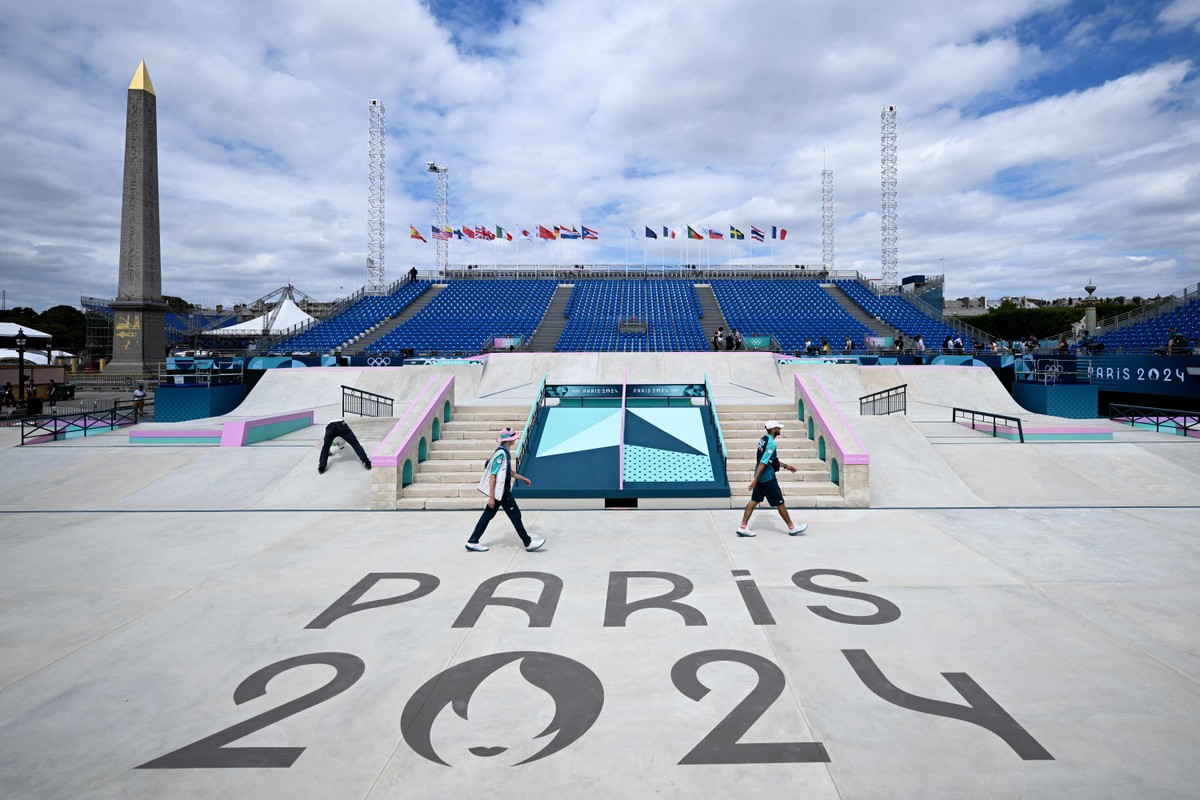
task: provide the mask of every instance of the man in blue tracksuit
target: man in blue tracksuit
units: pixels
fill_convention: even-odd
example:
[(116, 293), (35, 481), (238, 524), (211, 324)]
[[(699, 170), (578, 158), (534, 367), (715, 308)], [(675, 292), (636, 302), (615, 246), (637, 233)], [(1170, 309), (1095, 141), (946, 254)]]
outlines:
[(770, 420), (764, 423), (767, 434), (760, 440), (757, 452), (758, 458), (754, 475), (748, 487), (751, 492), (751, 499), (745, 508), (741, 523), (736, 530), (737, 536), (753, 538), (756, 534), (748, 528), (748, 522), (757, 505), (766, 498), (769, 505), (777, 509), (788, 529), (788, 533), (793, 536), (803, 534), (808, 524), (793, 524), (785, 504), (781, 489), (775, 476), (778, 469), (782, 468), (794, 473), (797, 469), (790, 465), (781, 463), (777, 455), (776, 438), (781, 434), (782, 426), (777, 420)]
[(498, 505), (505, 511), (527, 551), (538, 551), (545, 543), (545, 538), (531, 539), (523, 525), (520, 511), (512, 494), (512, 481), (514, 477), (530, 486), (531, 480), (517, 473), (511, 464), (511, 455), (508, 449), (510, 444), (520, 436), (509, 426), (500, 431), (497, 441), (498, 445), (479, 488), (487, 494), (489, 500), (466, 545), (468, 551), (485, 552), (490, 549), (479, 541), (489, 523), (496, 515)]

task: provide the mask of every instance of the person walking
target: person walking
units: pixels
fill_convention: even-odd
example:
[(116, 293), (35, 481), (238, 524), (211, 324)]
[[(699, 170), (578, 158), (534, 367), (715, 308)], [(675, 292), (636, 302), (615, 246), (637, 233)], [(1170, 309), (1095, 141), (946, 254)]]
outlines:
[(143, 384), (138, 384), (137, 388), (132, 393), (135, 415), (140, 416), (144, 414), (144, 406), (147, 393)]
[(343, 419), (337, 419), (327, 424), (325, 431), (322, 448), (319, 456), (318, 473), (323, 474), (327, 469), (329, 453), (335, 439), (340, 438), (350, 444), (365, 469), (370, 470), (372, 466), (371, 461), (352, 430)]
[(751, 492), (751, 499), (745, 508), (742, 520), (736, 531), (737, 535), (743, 537), (753, 537), (757, 535), (747, 527), (752, 514), (759, 503), (766, 499), (770, 506), (776, 509), (787, 526), (789, 535), (801, 535), (807, 530), (807, 524), (794, 524), (789, 515), (776, 475), (777, 470), (781, 468), (793, 473), (797, 471), (795, 467), (781, 463), (778, 457), (776, 440), (783, 430), (781, 424), (775, 420), (769, 420), (763, 424), (767, 433), (759, 442), (757, 450), (757, 462), (754, 475), (748, 487)]
[(11, 382), (10, 381), (5, 383), (3, 390), (2, 402), (4, 407), (14, 406), (16, 405), (16, 401)]
[(490, 522), (496, 515), (498, 507), (503, 508), (527, 551), (538, 551), (545, 543), (545, 538), (531, 539), (522, 522), (522, 515), (512, 494), (512, 482), (514, 478), (531, 486), (531, 479), (517, 473), (511, 465), (511, 456), (508, 447), (520, 437), (510, 426), (500, 430), (497, 440), (498, 445), (479, 484), (479, 490), (488, 495), (488, 501), (465, 547), (468, 551), (486, 552), (490, 549), (479, 541)]

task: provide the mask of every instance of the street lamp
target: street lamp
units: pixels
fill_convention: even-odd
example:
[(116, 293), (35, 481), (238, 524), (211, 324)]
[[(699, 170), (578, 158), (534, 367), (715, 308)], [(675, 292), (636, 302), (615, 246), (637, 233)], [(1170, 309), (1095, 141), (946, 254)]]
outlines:
[(19, 328), (14, 341), (17, 349), (18, 357), (19, 398), (23, 403), (25, 400), (24, 352), (27, 340), (23, 328)]

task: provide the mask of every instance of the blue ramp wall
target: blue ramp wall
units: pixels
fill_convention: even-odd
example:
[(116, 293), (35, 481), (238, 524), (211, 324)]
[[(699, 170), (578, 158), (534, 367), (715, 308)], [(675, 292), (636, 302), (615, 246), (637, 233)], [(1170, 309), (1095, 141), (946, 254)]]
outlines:
[[(627, 407), (623, 415), (621, 407), (554, 406), (540, 409), (521, 470), (534, 483), (514, 489), (517, 496), (536, 497), (622, 498), (641, 497), (728, 497), (730, 493), (717, 439), (706, 407), (686, 406)], [(622, 469), (620, 446), (622, 421), (624, 425), (624, 488), (619, 488)]]

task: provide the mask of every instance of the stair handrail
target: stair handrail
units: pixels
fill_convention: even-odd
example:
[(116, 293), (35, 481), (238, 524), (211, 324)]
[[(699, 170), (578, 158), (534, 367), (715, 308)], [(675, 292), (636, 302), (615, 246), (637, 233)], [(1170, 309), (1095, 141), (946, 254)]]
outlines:
[[(906, 415), (906, 395), (907, 383), (872, 393), (860, 397), (860, 415), (888, 415), (898, 412)], [(894, 401), (899, 398), (899, 408)]]
[(544, 373), (524, 425), (521, 436), (514, 450), (513, 462), (520, 468), (524, 452), (525, 445), (528, 440), (534, 419), (539, 408), (543, 402), (547, 383), (548, 373)]
[(728, 450), (716, 407), (708, 374), (704, 372), (704, 382), (706, 398), (708, 403), (710, 417), (713, 421), (721, 449), (723, 464), (726, 470), (726, 480), (728, 484)]
[[(1133, 310), (1097, 321), (1094, 333), (1100, 332), (1109, 333), (1134, 324), (1139, 324), (1167, 313), (1200, 297), (1200, 282), (1187, 286), (1155, 301), (1145, 303)], [(1065, 335), (1069, 338), (1075, 338), (1073, 329), (1048, 338), (1058, 338)], [(1075, 308), (1085, 308), (1081, 304)]]

